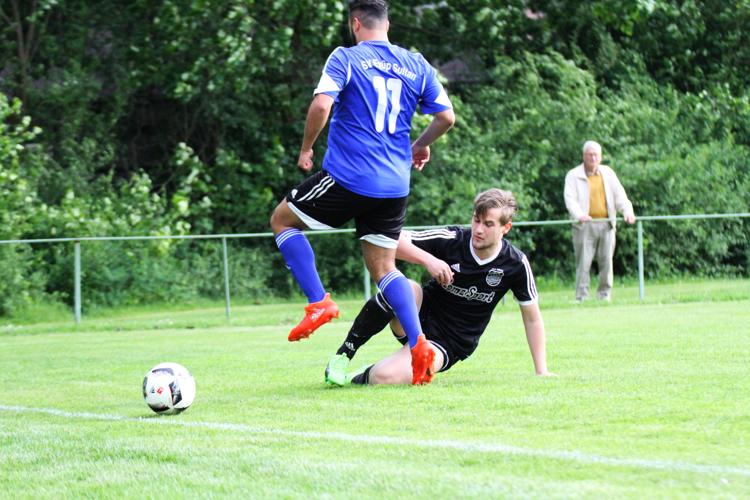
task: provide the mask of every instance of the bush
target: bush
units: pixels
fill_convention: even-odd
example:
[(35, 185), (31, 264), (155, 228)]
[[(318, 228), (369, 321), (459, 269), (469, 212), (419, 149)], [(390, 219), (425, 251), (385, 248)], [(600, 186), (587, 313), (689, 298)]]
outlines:
[[(30, 117), (22, 115), (20, 100), (10, 101), (0, 93), (0, 240), (10, 240), (22, 238), (27, 232), (34, 215), (38, 172), (36, 168), (36, 163), (29, 158), (34, 154), (27, 148), (31, 141), (39, 134), (39, 130), (31, 125)], [(26, 247), (5, 244), (0, 246), (0, 315), (8, 314), (29, 303), (32, 297), (39, 294), (39, 274), (36, 270), (30, 249)]]

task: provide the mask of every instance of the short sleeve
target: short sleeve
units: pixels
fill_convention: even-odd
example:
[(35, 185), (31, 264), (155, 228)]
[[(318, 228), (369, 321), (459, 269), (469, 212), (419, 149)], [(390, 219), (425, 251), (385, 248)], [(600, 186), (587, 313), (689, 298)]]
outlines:
[(423, 88), (420, 98), (420, 109), (423, 114), (433, 114), (453, 107), (442, 85), (437, 78), (437, 71), (425, 61), (426, 70), (424, 74)]
[(520, 267), (511, 286), (513, 294), (517, 302), (522, 306), (531, 305), (537, 302), (538, 295), (532, 270), (530, 265), (525, 255), (521, 253), (522, 257)]
[(410, 234), (412, 244), (436, 257), (444, 260), (447, 256), (449, 245), (460, 236), (457, 228), (442, 228), (429, 230), (411, 231)]
[(341, 47), (337, 47), (330, 55), (326, 62), (320, 79), (317, 86), (314, 91), (314, 95), (322, 93), (326, 94), (334, 98), (341, 92), (350, 79), (351, 73), (351, 69), (349, 61), (347, 60), (345, 50)]

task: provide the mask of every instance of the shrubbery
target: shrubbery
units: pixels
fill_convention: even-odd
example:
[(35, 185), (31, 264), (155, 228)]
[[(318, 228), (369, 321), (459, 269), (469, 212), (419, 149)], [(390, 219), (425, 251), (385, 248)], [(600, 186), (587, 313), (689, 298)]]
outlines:
[[(242, 1), (217, 2), (144, 4), (112, 17), (112, 1), (42, 2), (44, 12), (23, 12), (27, 26), (49, 19), (39, 36), (36, 64), (5, 64), (0, 82), (0, 239), (266, 232), (271, 211), (288, 189), (304, 177), (294, 168), (308, 101), (327, 53), (346, 38), (341, 1), (319, 2), (314, 10), (291, 0), (254, 6)], [(735, 19), (748, 19), (749, 8), (666, 1), (615, 5), (611, 2), (485, 1), (479, 2), (400, 2), (393, 7), (392, 40), (420, 48), (430, 61), (454, 67), (447, 85), (457, 111), (457, 127), (433, 147), (433, 159), (423, 173), (414, 173), (407, 225), (469, 223), (471, 202), (476, 192), (494, 185), (514, 191), (521, 207), (517, 220), (566, 219), (562, 193), (564, 174), (581, 161), (581, 143), (591, 138), (604, 146), (604, 162), (616, 169), (639, 215), (747, 212), (750, 205), (750, 97), (747, 70), (736, 65), (748, 52)], [(86, 242), (82, 244), (85, 306), (132, 304), (223, 297), (220, 241)], [(645, 223), (647, 274), (749, 275), (749, 222), (745, 219)], [(72, 301), (72, 244), (0, 245), (0, 314), (8, 314), (37, 300)], [(271, 239), (229, 240), (233, 296), (255, 299), (298, 292)], [(573, 275), (569, 227), (547, 228), (516, 228), (509, 238), (529, 254), (538, 275), (565, 279)], [(362, 289), (360, 245), (351, 235), (324, 235), (312, 239), (323, 281), (337, 293)], [(618, 237), (616, 273), (635, 275), (635, 231), (622, 225)], [(0, 54), (9, 62), (18, 55), (13, 37), (0, 39)], [(315, 166), (322, 162), (326, 142), (322, 138), (315, 148)], [(701, 36), (709, 25), (722, 26), (708, 38)], [(429, 119), (417, 116), (414, 129), (420, 130)], [(23, 104), (4, 95), (23, 96)]]

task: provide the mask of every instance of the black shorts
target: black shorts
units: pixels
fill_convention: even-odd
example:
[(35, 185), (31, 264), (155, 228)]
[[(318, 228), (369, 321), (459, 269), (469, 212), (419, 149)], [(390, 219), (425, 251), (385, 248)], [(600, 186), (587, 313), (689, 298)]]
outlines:
[[(420, 323), (426, 339), (436, 348), (442, 352), (443, 356), (443, 365), (438, 370), (438, 372), (443, 372), (448, 370), (458, 362), (469, 357), (465, 352), (452, 346), (446, 339), (434, 322), (430, 319), (429, 315), (423, 315), (420, 310)], [(395, 337), (402, 345), (406, 344), (408, 340), (406, 336), (402, 337), (398, 337), (395, 332), (391, 329)]]
[(329, 229), (339, 227), (354, 218), (357, 237), (376, 245), (387, 248), (396, 248), (401, 230), (404, 224), (408, 197), (394, 198), (375, 198), (363, 196), (348, 190), (336, 182), (325, 170), (321, 170), (307, 179), (288, 193), (286, 199), (291, 210), (311, 229)]
[(444, 357), (443, 367), (439, 368), (438, 372), (443, 372), (448, 370), (458, 362), (469, 357), (466, 353), (461, 350), (456, 349), (441, 331), (439, 327), (431, 319), (428, 315), (423, 315), (420, 310), (420, 322), (424, 333), (427, 340), (431, 342), (435, 347), (441, 351)]

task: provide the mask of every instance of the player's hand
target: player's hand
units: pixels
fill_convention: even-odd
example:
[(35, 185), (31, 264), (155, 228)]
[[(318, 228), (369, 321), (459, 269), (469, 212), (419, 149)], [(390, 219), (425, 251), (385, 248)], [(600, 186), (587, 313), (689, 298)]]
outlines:
[(415, 144), (412, 147), (412, 165), (417, 171), (422, 171), (427, 162), (430, 160), (430, 150), (429, 146), (419, 146)]
[(300, 151), (297, 163), (298, 168), (306, 172), (308, 172), (312, 169), (313, 165), (312, 159), (313, 157), (313, 150), (312, 149), (308, 150), (302, 150)]
[(442, 285), (447, 285), (453, 281), (453, 271), (445, 261), (436, 258), (427, 264), (426, 268), (430, 274), (436, 281)]
[(579, 222), (588, 222), (592, 220), (592, 217), (589, 215), (583, 215), (578, 218)]
[(636, 220), (635, 215), (633, 214), (628, 214), (624, 215), (624, 221), (629, 224), (634, 224)]

